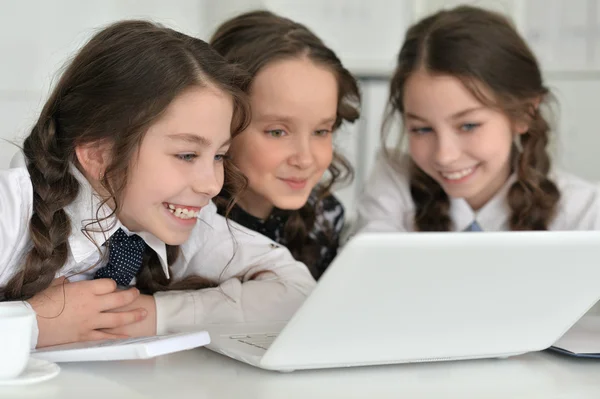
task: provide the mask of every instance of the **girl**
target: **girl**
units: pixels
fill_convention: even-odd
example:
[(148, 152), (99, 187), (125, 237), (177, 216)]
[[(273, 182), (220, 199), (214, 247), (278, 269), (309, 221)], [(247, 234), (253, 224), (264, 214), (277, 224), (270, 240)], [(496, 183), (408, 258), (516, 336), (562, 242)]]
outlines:
[[(251, 74), (250, 98), (252, 110), (252, 119), (249, 126), (233, 141), (230, 152), (233, 163), (248, 177), (248, 187), (230, 213), (232, 219), (267, 236), (290, 249), (295, 258), (305, 263), (315, 278), (319, 278), (336, 255), (341, 231), (344, 223), (344, 210), (341, 204), (330, 192), (335, 183), (351, 180), (353, 172), (347, 161), (333, 149), (333, 134), (344, 121), (353, 122), (358, 118), (359, 93), (356, 81), (333, 52), (305, 26), (267, 11), (255, 11), (238, 16), (221, 25), (211, 39), (211, 45), (227, 59), (240, 65)], [(221, 193), (219, 211), (222, 215), (227, 209), (227, 201), (233, 194), (226, 189)], [(326, 181), (321, 181), (325, 172), (329, 172)]]
[[(285, 249), (274, 248), (269, 239), (238, 227), (229, 230), (225, 220), (217, 214), (211, 199), (221, 190), (225, 173), (233, 173), (225, 162), (230, 138), (245, 127), (248, 111), (242, 91), (248, 80), (202, 41), (147, 22), (127, 21), (112, 25), (94, 36), (72, 61), (55, 88), (23, 147), (27, 167), (0, 171), (0, 300), (27, 300), (38, 315), (39, 336), (34, 333), (37, 346), (138, 335), (160, 334), (192, 324), (289, 318), (315, 283), (304, 265), (295, 261)], [(116, 285), (137, 287), (117, 290)]]
[(397, 111), (408, 134), (409, 155), (402, 154), (400, 150), (385, 151), (378, 161), (359, 204), (359, 231), (450, 231), (559, 230), (583, 230), (600, 228), (600, 200), (597, 187), (572, 176), (551, 169), (547, 147), (550, 137), (550, 128), (541, 110), (551, 95), (543, 84), (539, 65), (529, 48), (510, 23), (501, 15), (473, 7), (464, 6), (446, 11), (441, 11), (420, 21), (409, 29), (398, 57), (398, 66), (391, 80), (387, 124)]

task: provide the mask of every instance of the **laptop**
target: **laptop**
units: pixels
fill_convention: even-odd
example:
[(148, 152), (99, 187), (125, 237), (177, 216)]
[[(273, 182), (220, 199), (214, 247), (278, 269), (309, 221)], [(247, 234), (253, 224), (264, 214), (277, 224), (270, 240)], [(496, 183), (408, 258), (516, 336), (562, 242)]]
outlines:
[(486, 358), (504, 358), (549, 348), (600, 299), (600, 232), (582, 232), (394, 233), (371, 233), (359, 235), (350, 240), (332, 263), (313, 291), (289, 322), (220, 325), (206, 326), (211, 338), (209, 349), (260, 368), (279, 371)]

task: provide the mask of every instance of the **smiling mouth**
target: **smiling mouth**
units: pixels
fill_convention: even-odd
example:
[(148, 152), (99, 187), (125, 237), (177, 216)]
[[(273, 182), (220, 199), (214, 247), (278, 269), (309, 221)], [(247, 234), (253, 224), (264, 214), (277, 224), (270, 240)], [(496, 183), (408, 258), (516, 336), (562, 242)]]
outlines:
[(308, 179), (288, 179), (280, 178), (280, 180), (288, 185), (291, 189), (296, 190), (303, 190), (306, 186), (308, 183)]
[(287, 182), (298, 183), (304, 183), (308, 181), (308, 178), (279, 178), (282, 180)]
[(197, 218), (200, 211), (203, 207), (194, 207), (175, 204), (167, 203), (163, 203), (166, 209), (174, 215), (174, 216), (184, 220)]
[(467, 168), (456, 171), (450, 172), (440, 172), (441, 175), (444, 179), (452, 181), (456, 181), (464, 178), (470, 175), (474, 172), (477, 167), (478, 166), (474, 166), (474, 167)]

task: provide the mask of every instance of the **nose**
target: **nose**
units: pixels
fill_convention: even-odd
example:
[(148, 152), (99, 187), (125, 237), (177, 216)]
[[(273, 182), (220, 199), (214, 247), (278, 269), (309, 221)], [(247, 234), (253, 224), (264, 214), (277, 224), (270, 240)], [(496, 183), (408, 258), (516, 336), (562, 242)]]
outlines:
[(211, 198), (215, 197), (221, 190), (223, 185), (224, 174), (223, 167), (216, 167), (211, 161), (198, 166), (194, 174), (194, 178), (192, 182), (192, 188), (195, 193), (201, 194)]
[(314, 155), (312, 150), (311, 141), (311, 134), (299, 136), (293, 142), (293, 149), (292, 154), (289, 159), (290, 165), (297, 167), (301, 169), (306, 169), (312, 166), (314, 162)]
[(437, 144), (435, 156), (435, 161), (438, 165), (443, 166), (447, 166), (452, 164), (460, 158), (461, 152), (461, 148), (458, 136), (453, 132), (438, 132), (437, 137)]

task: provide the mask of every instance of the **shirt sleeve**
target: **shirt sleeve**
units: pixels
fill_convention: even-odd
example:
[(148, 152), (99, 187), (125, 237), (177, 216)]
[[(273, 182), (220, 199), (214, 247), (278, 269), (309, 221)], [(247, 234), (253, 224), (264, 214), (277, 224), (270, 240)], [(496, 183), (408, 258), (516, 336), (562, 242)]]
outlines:
[(377, 159), (373, 170), (363, 192), (359, 198), (357, 208), (356, 233), (367, 232), (395, 232), (412, 231), (411, 224), (414, 207), (410, 194), (408, 174), (408, 162), (399, 162), (400, 167), (405, 164), (406, 170), (397, 170), (386, 160), (384, 154), (380, 153)]
[(591, 183), (571, 174), (561, 171), (554, 171), (552, 177), (559, 189), (561, 197), (557, 207), (555, 218), (549, 230), (600, 230), (600, 186), (596, 183)]
[(593, 187), (595, 188), (592, 193), (588, 202), (582, 211), (582, 214), (579, 220), (577, 227), (582, 230), (600, 230), (600, 187)]
[(281, 321), (289, 320), (302, 303), (314, 286), (315, 282), (305, 265), (295, 260), (287, 249), (262, 235), (231, 221), (227, 222), (219, 215), (215, 215), (214, 222), (206, 228), (206, 238), (190, 245), (195, 245), (194, 252), (178, 270), (173, 270), (174, 277), (181, 278), (191, 275), (198, 275), (219, 281), (218, 287), (191, 291), (168, 291), (155, 294), (158, 333), (174, 332), (187, 327), (218, 323)]
[(21, 250), (28, 234), (28, 225), (31, 213), (32, 195), (31, 184), (26, 169), (22, 168), (3, 170), (0, 171), (0, 286), (5, 286), (20, 265), (22, 255)]
[[(20, 266), (22, 258), (21, 247), (27, 236), (28, 223), (31, 215), (32, 191), (29, 175), (23, 167), (0, 171), (0, 287), (4, 287)], [(37, 321), (33, 321), (30, 345), (31, 349), (36, 348), (39, 332)], [(32, 309), (28, 302), (14, 302)]]

